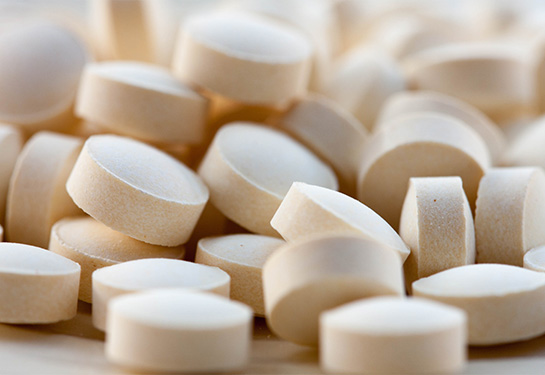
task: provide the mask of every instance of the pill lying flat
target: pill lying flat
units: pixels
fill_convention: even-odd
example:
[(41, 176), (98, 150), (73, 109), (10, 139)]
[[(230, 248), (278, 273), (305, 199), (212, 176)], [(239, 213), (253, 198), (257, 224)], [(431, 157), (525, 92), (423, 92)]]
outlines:
[(23, 145), (23, 138), (21, 133), (15, 127), (0, 124), (0, 224), (4, 224), (5, 220), (5, 211), (10, 179), (18, 156)]
[(41, 248), (28, 245), (3, 242), (0, 246), (0, 295), (0, 321), (4, 323), (25, 324), (52, 323), (73, 318), (77, 312), (77, 299), (80, 274), (80, 266), (75, 262)]
[(129, 261), (98, 269), (92, 273), (92, 316), (94, 326), (101, 330), (106, 330), (107, 304), (114, 298), (121, 295), (150, 289), (167, 288), (179, 288), (212, 292), (229, 298), (230, 278), (227, 273), (216, 267), (211, 267), (174, 259), (149, 258)]
[(212, 294), (169, 289), (130, 294), (115, 298), (109, 305), (107, 321), (106, 356), (112, 362), (134, 370), (180, 372), (212, 372), (241, 370), (248, 363), (252, 331), (252, 310), (243, 304)]
[(139, 240), (153, 244), (167, 246), (177, 246), (187, 241), (208, 199), (208, 189), (196, 174), (187, 167), (168, 155), (148, 145), (128, 138), (110, 135), (95, 135), (87, 140), (68, 180), (66, 186), (69, 195), (82, 210), (111, 228)]

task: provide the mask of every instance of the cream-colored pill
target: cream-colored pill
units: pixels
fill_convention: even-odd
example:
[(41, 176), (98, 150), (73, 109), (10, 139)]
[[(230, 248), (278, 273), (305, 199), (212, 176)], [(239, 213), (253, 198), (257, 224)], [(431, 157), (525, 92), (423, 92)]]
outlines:
[(480, 136), (473, 129), (454, 118), (432, 113), (419, 113), (402, 116), (369, 138), (362, 160), (358, 184), (358, 199), (382, 216), (394, 229), (398, 228), (402, 206), (410, 177), (456, 176), (460, 176), (471, 207), (474, 207), (479, 180), (490, 165), (490, 156), (486, 145)]
[(286, 240), (291, 242), (306, 237), (321, 234), (326, 235), (346, 234), (359, 235), (382, 242), (396, 251), (400, 256), (402, 263), (409, 256), (410, 250), (393, 228), (375, 212), (360, 202), (342, 193), (330, 189), (298, 182), (294, 182), (271, 221), (273, 228)]
[(80, 266), (75, 262), (41, 248), (28, 245), (4, 242), (0, 244), (0, 307), (0, 322), (18, 324), (43, 324), (52, 323), (73, 318), (77, 312), (77, 299), (80, 274)]
[(81, 212), (66, 192), (65, 184), (83, 145), (83, 139), (49, 132), (43, 131), (35, 134), (25, 145), (17, 160), (10, 182), (6, 212), (6, 237), (8, 241), (28, 244), (47, 248), (51, 229), (54, 223), (64, 217), (77, 215)]
[(6, 205), (9, 188), (10, 179), (19, 154), (23, 146), (23, 137), (20, 131), (15, 128), (8, 125), (0, 124), (0, 224), (4, 224), (6, 215)]
[(100, 268), (114, 265), (123, 262), (145, 258), (169, 258), (178, 259), (183, 258), (185, 251), (184, 246), (174, 247), (166, 247), (148, 244), (134, 239), (113, 230), (90, 217), (77, 217), (62, 219), (54, 225), (51, 231), (51, 236), (49, 247), (51, 251), (79, 263), (81, 267), (81, 279), (79, 289), (79, 299), (88, 303), (92, 302), (92, 275), (94, 271)]
[(410, 254), (404, 265), (405, 282), (409, 290), (413, 281), (450, 268), (475, 263), (475, 232), (472, 212), (462, 186), (462, 180), (458, 177), (429, 177), (427, 178), (410, 178), (407, 194), (404, 201), (400, 222), (400, 235), (411, 250)]
[(76, 111), (79, 116), (106, 129), (122, 135), (126, 135), (153, 142), (184, 143), (197, 144), (203, 141), (209, 101), (194, 90), (174, 77), (167, 69), (149, 64), (134, 62), (101, 62), (87, 65), (83, 74), (76, 105)]
[(230, 372), (243, 370), (249, 360), (253, 318), (250, 308), (241, 303), (208, 293), (204, 293), (170, 289), (144, 292), (121, 296), (113, 299), (108, 308), (106, 346), (106, 356), (111, 361), (128, 369), (156, 372), (182, 372), (193, 373)]
[(534, 248), (525, 253), (523, 260), (523, 267), (535, 271), (541, 272), (545, 272), (545, 246), (542, 245)]
[(545, 274), (510, 265), (494, 264), (477, 264), (453, 268), (414, 282), (412, 286), (414, 295), (445, 303), (465, 310), (468, 317), (469, 334), (468, 341), (470, 345), (491, 345), (509, 343), (528, 339), (542, 335), (545, 331)]
[(433, 374), (458, 373), (464, 369), (467, 361), (467, 319), (464, 311), (450, 306), (419, 298), (406, 299), (390, 297), (378, 297), (361, 301), (357, 301), (323, 313), (320, 318), (320, 354), (321, 366), (325, 371), (333, 373), (382, 374), (417, 374), (428, 373)]
[(541, 168), (529, 167), (514, 167), (512, 168), (498, 168), (490, 169), (483, 177), (479, 186), (475, 219), (477, 258), (477, 263), (501, 263), (522, 266), (524, 254), (533, 247), (545, 244), (545, 233), (541, 226), (545, 221), (545, 174)]
[(360, 237), (346, 236), (333, 236), (312, 238), (285, 245), (270, 256), (263, 269), (263, 282), (267, 322), (272, 331), (282, 338), (300, 344), (313, 346), (318, 344), (319, 316), (324, 311), (358, 299), (381, 295), (404, 295), (404, 291), (401, 260), (397, 253), (388, 246), (378, 242)]
[(195, 262), (211, 266), (216, 266), (227, 272), (231, 277), (231, 290), (230, 297), (251, 307), (255, 315), (264, 316), (265, 312), (263, 297), (262, 274), (263, 267), (268, 257), (281, 246), (286, 243), (280, 239), (266, 236), (250, 234), (234, 234), (232, 235), (202, 238), (198, 243)]
[(528, 123), (514, 124), (511, 129), (512, 139), (503, 157), (503, 161), (504, 165), (519, 166), (538, 166), (545, 169), (545, 151), (543, 147), (545, 140), (545, 117), (540, 117)]
[(339, 107), (336, 103), (320, 95), (310, 95), (296, 103), (286, 112), (274, 120), (275, 124), (288, 132), (323, 159), (332, 165), (339, 177), (341, 189), (350, 194), (354, 193), (360, 161), (367, 136), (366, 128), (348, 112)]
[(104, 331), (106, 327), (107, 305), (112, 299), (120, 295), (153, 289), (164, 288), (179, 288), (212, 292), (228, 298), (230, 291), (230, 275), (216, 267), (205, 266), (181, 260), (171, 259), (150, 258), (129, 261), (98, 269), (92, 273), (92, 316), (94, 327)]
[(209, 187), (211, 202), (227, 217), (250, 231), (260, 234), (278, 236), (270, 224), (271, 219), (294, 180), (337, 189), (337, 180), (334, 172), (307, 149), (287, 136), (273, 129), (251, 123), (231, 123), (221, 128), (216, 135), (199, 168), (199, 174)]
[(312, 46), (307, 38), (297, 30), (265, 18), (240, 12), (217, 12), (189, 17), (182, 27), (174, 57), (173, 68), (174, 74), (183, 79), (192, 82), (209, 90), (234, 100), (250, 104), (260, 104), (274, 106), (282, 106), (295, 97), (303, 95), (306, 91), (311, 66)]
[(183, 164), (166, 154), (148, 145), (128, 138), (111, 135), (97, 135), (89, 138), (85, 143), (66, 185), (68, 193), (79, 207), (91, 216), (113, 229), (136, 239), (153, 244), (167, 246), (176, 246), (182, 244), (188, 240), (209, 197), (208, 189), (196, 174)]
[(379, 118), (376, 125), (377, 129), (387, 125), (392, 122), (395, 118), (400, 117), (406, 114), (420, 112), (435, 112), (454, 117), (472, 127), (483, 139), (487, 145), (493, 160), (497, 163), (503, 155), (506, 144), (505, 136), (499, 128), (483, 113), (477, 108), (454, 97), (437, 92), (429, 91), (405, 91), (391, 96), (385, 103), (381, 110)]

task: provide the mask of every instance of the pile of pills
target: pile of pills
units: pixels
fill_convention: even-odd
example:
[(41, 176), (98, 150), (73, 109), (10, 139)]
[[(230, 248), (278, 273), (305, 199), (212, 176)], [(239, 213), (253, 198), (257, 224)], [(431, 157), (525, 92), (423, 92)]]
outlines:
[(317, 366), (327, 373), (457, 373), (467, 366), (468, 346), (491, 346), (533, 339), (545, 333), (545, 118), (545, 27), (536, 25), (535, 19), (545, 20), (545, 7), (531, 2), (516, 5), (498, 1), (460, 2), (325, 0), (227, 0), (205, 1), (129, 0), (88, 0), (85, 22), (67, 9), (57, 13), (30, 6), (14, 6), (0, 18), (0, 241), (0, 291), (0, 324), (39, 325), (78, 319), (78, 305), (92, 311), (92, 325), (105, 334), (104, 357), (112, 367), (140, 372), (245, 372), (252, 357), (253, 322), (263, 320), (277, 339), (318, 349)]

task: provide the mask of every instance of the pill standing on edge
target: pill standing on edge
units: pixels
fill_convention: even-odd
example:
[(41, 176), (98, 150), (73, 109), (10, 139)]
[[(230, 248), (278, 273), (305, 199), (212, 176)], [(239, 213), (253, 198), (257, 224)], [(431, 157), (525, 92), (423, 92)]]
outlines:
[(10, 179), (19, 154), (23, 146), (23, 136), (16, 128), (8, 125), (0, 124), (0, 224), (4, 224), (5, 222), (7, 198), (8, 195)]

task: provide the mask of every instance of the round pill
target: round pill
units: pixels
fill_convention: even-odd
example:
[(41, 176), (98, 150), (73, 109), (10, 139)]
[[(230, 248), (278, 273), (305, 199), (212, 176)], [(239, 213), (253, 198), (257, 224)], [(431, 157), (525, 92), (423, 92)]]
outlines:
[(530, 250), (524, 255), (523, 262), (523, 267), (535, 271), (541, 272), (545, 272), (545, 246), (539, 246)]
[(106, 330), (107, 304), (114, 298), (121, 295), (150, 289), (167, 288), (179, 288), (212, 292), (228, 298), (230, 289), (230, 277), (227, 273), (216, 267), (211, 267), (180, 260), (173, 259), (150, 258), (129, 261), (98, 269), (92, 273), (92, 317), (94, 326), (101, 330)]
[(216, 135), (199, 168), (199, 174), (210, 189), (210, 198), (212, 203), (227, 217), (250, 231), (260, 234), (278, 236), (270, 225), (270, 221), (285, 195), (294, 181), (300, 181), (337, 189), (337, 180), (333, 171), (313, 154), (301, 145), (279, 131), (252, 123), (231, 123), (221, 128)]
[(147, 371), (190, 372), (202, 372), (237, 371), (243, 369), (249, 359), (253, 317), (251, 309), (243, 304), (212, 294), (169, 289), (137, 293), (117, 297), (109, 304), (107, 322), (106, 355), (109, 360), (130, 369)]
[(541, 117), (527, 124), (514, 128), (515, 134), (503, 156), (503, 164), (513, 166), (538, 166), (545, 169), (545, 153), (542, 146), (545, 142), (545, 118)]
[(76, 217), (62, 219), (54, 225), (51, 231), (51, 237), (49, 245), (49, 250), (77, 262), (81, 267), (81, 279), (79, 289), (79, 299), (85, 302), (92, 302), (92, 274), (97, 269), (123, 262), (144, 258), (172, 258), (176, 259), (183, 258), (185, 251), (184, 247), (164, 247), (145, 243), (124, 235), (111, 229), (90, 217)]
[(188, 240), (208, 199), (208, 189), (196, 174), (187, 167), (168, 155), (146, 144), (123, 137), (111, 135), (97, 135), (89, 138), (85, 143), (66, 185), (68, 193), (79, 207), (91, 216), (113, 229), (136, 239), (153, 244), (167, 246), (176, 246), (182, 244)]
[(43, 324), (52, 323), (73, 318), (77, 312), (77, 299), (80, 274), (80, 266), (75, 262), (41, 248), (28, 245), (2, 242), (0, 246), (0, 305), (0, 322), (16, 324)]
[(0, 224), (5, 224), (6, 209), (6, 205), (9, 188), (9, 182), (19, 154), (23, 146), (23, 136), (16, 128), (8, 125), (0, 124)]

